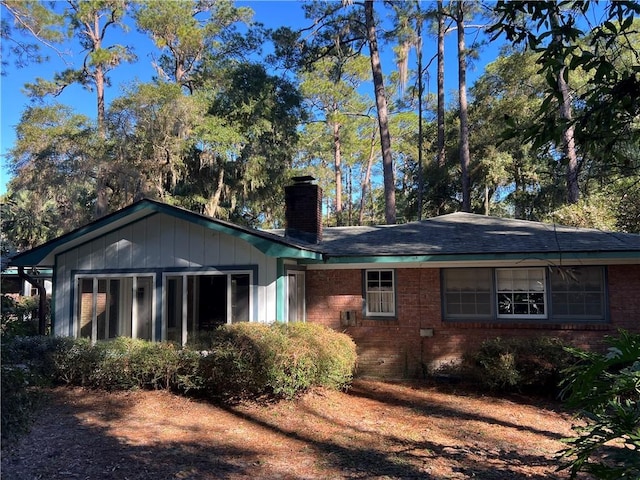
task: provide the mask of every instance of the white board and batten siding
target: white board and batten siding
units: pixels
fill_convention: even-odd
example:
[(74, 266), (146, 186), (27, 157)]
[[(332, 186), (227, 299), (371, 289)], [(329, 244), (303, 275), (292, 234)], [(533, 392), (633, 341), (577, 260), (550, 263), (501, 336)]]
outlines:
[(275, 258), (268, 257), (244, 240), (168, 215), (159, 213), (113, 231), (58, 255), (56, 259), (56, 275), (55, 334), (64, 336), (73, 333), (71, 324), (76, 301), (73, 297), (73, 273), (79, 272), (98, 275), (105, 273), (122, 274), (152, 272), (161, 277), (163, 269), (169, 269), (173, 272), (185, 271), (227, 269), (237, 266), (245, 269), (249, 267), (256, 270), (258, 278), (253, 280), (257, 293), (254, 298), (258, 305), (256, 322), (270, 322), (276, 318), (276, 294), (277, 262)]

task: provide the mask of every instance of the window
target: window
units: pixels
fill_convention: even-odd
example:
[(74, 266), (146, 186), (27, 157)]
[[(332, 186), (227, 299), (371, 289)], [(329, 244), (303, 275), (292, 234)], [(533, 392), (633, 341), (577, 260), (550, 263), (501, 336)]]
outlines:
[(366, 278), (365, 282), (366, 316), (381, 316), (390, 317), (395, 316), (395, 291), (394, 270), (368, 270), (364, 273)]
[(164, 280), (165, 289), (163, 338), (182, 344), (204, 332), (212, 331), (224, 324), (251, 321), (251, 274), (243, 272), (233, 273), (214, 273), (186, 274), (177, 274), (167, 275)]
[(287, 275), (287, 322), (304, 322), (306, 313), (305, 308), (305, 272), (301, 270), (288, 270)]
[(552, 296), (553, 318), (565, 319), (580, 318), (592, 320), (601, 320), (605, 318), (605, 307), (604, 274), (603, 269), (598, 267), (583, 267), (579, 268), (552, 269), (550, 273), (550, 281)]
[(108, 277), (87, 277), (83, 276), (76, 279), (77, 297), (76, 320), (78, 338), (87, 338), (94, 342), (123, 336), (149, 340), (153, 338), (152, 331), (154, 284), (154, 276)]
[(546, 318), (545, 275), (545, 268), (535, 268), (529, 269), (524, 268), (520, 269), (496, 269), (496, 282), (498, 314), (498, 318)]
[(538, 268), (454, 268), (442, 270), (442, 303), (444, 320), (497, 320), (577, 322), (591, 322), (604, 321), (606, 317), (605, 271), (603, 267), (576, 267), (554, 268), (536, 267)]
[(479, 268), (477, 269), (449, 269), (443, 270), (443, 277), (444, 305), (445, 317), (454, 318), (492, 318), (492, 297), (491, 293), (492, 275), (492, 270), (487, 268)]

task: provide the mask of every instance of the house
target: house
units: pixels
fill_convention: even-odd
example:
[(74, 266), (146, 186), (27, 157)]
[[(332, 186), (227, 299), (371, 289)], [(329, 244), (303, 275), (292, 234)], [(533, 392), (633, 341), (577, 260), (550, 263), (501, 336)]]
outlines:
[[(37, 290), (28, 280), (21, 278), (17, 267), (8, 267), (0, 273), (0, 283), (1, 293), (15, 298), (24, 297), (31, 297), (39, 295)], [(47, 295), (51, 295), (52, 291), (52, 269), (42, 269), (29, 272), (30, 276), (43, 283)]]
[(606, 334), (613, 334), (621, 328), (640, 333), (640, 236), (462, 213), (456, 213), (402, 225), (322, 228), (321, 189), (308, 177), (302, 177), (285, 189), (287, 227), (283, 230), (265, 231), (247, 228), (146, 199), (15, 257), (12, 265), (53, 269), (53, 334), (100, 340), (125, 336), (182, 343), (223, 323), (313, 321), (351, 334), (358, 346), (360, 374), (407, 378), (421, 374), (424, 368), (458, 360), (464, 351), (491, 337), (554, 335), (584, 347), (597, 348)]

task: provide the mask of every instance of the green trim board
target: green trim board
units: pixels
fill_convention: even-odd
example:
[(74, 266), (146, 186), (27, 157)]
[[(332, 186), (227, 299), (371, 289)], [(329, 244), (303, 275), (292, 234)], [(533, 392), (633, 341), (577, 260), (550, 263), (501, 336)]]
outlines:
[(485, 253), (463, 254), (421, 255), (404, 255), (342, 256), (325, 256), (322, 261), (306, 260), (301, 260), (300, 263), (306, 265), (329, 264), (361, 264), (384, 263), (414, 263), (489, 261), (529, 261), (572, 260), (596, 260), (619, 259), (639, 259), (639, 252), (562, 252), (528, 253)]
[(284, 307), (286, 300), (286, 282), (284, 262), (282, 258), (278, 258), (276, 262), (276, 321), (284, 324), (286, 320), (284, 315), (285, 311)]

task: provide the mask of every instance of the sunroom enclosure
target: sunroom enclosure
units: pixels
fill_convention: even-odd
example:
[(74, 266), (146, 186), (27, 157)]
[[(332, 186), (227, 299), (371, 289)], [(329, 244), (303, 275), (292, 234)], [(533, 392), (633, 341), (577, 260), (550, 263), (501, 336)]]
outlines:
[[(166, 273), (162, 276), (162, 285), (159, 291), (155, 287), (156, 275), (80, 276), (76, 278), (77, 297), (74, 324), (75, 337), (89, 338), (93, 342), (124, 336), (154, 341), (157, 330), (154, 319), (161, 318), (161, 339), (182, 344), (223, 324), (252, 321), (252, 294), (253, 272), (240, 272)], [(156, 316), (157, 300), (162, 300), (162, 316)]]

